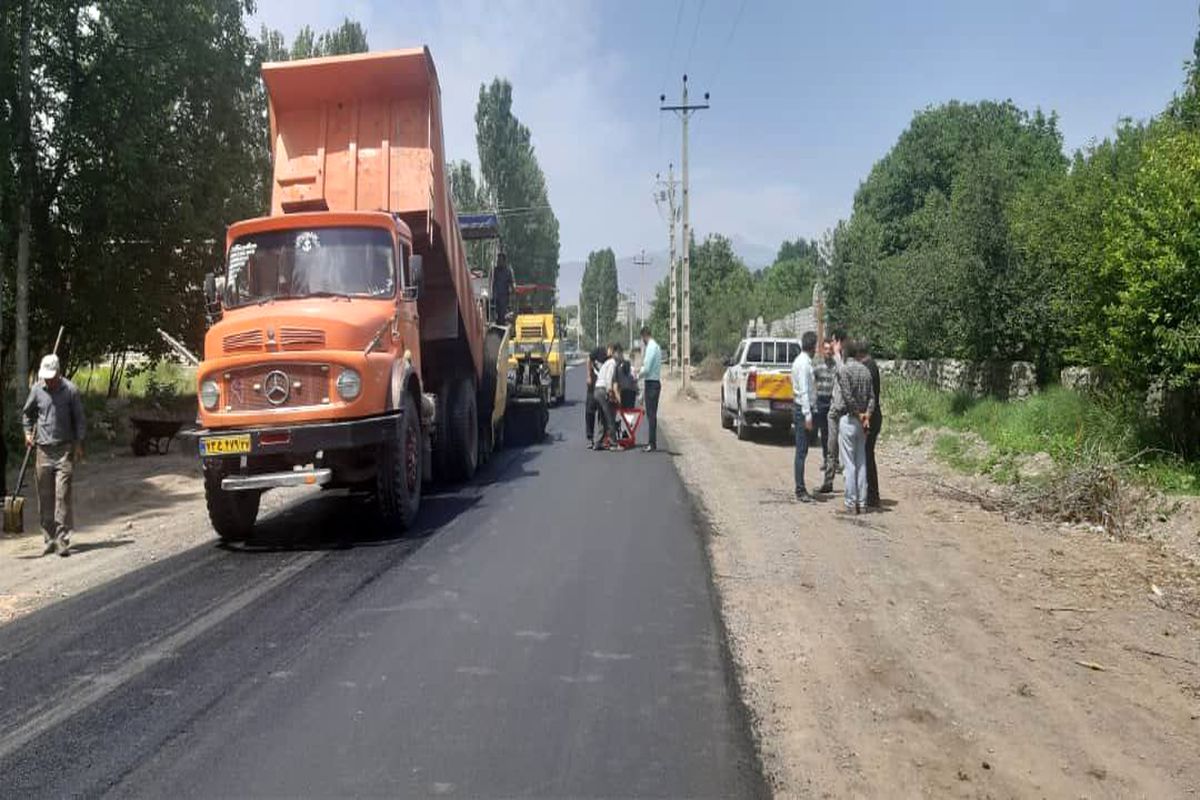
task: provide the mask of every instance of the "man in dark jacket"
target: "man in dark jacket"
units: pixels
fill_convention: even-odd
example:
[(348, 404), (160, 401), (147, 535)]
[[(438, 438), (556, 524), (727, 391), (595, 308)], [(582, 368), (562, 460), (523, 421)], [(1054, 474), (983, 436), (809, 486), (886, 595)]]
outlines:
[(869, 419), (869, 426), (867, 430), (865, 447), (867, 480), (867, 493), (866, 506), (877, 509), (881, 504), (875, 450), (883, 419), (881, 404), (881, 378), (878, 366), (871, 355), (868, 343), (864, 340), (860, 345), (863, 354), (859, 362), (868, 369), (871, 376), (875, 398), (874, 410)]
[(73, 383), (61, 376), (58, 355), (50, 354), (42, 359), (38, 375), (39, 381), (31, 388), (23, 409), (23, 427), (27, 446), (36, 448), (36, 478), (40, 520), (45, 543), (44, 556), (57, 551), (61, 557), (70, 554), (70, 539), (73, 529), (73, 471), (76, 462), (82, 458), (85, 423), (80, 393)]

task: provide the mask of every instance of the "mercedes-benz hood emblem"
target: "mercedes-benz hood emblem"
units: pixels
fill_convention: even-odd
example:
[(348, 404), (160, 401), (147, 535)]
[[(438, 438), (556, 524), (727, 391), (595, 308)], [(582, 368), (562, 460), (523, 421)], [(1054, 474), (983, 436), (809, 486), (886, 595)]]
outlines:
[(287, 374), (279, 370), (274, 370), (266, 375), (263, 385), (263, 393), (269, 403), (275, 406), (281, 405), (287, 401), (290, 395), (290, 380)]

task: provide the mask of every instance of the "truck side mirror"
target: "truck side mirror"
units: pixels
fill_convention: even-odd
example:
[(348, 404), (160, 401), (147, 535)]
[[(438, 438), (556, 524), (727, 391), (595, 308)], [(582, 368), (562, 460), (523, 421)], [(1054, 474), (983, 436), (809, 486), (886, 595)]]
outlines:
[(221, 296), (218, 286), (217, 275), (213, 273), (206, 273), (204, 280), (203, 288), (205, 299), (205, 311), (206, 323), (210, 326), (220, 319), (222, 315)]
[(415, 301), (419, 298), (420, 290), (423, 283), (423, 257), (418, 254), (413, 254), (409, 260), (409, 270), (410, 284), (404, 288), (403, 296), (405, 300)]

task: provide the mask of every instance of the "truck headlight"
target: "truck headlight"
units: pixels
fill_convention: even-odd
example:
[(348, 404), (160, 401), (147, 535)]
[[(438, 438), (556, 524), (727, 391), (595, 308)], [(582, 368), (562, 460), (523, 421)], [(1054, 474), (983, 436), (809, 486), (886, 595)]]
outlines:
[(199, 399), (204, 408), (211, 411), (215, 409), (218, 405), (220, 392), (217, 383), (210, 379), (202, 382), (199, 389)]
[(344, 369), (339, 375), (336, 381), (336, 388), (339, 395), (345, 400), (350, 401), (356, 398), (361, 392), (362, 387), (360, 375), (354, 369)]

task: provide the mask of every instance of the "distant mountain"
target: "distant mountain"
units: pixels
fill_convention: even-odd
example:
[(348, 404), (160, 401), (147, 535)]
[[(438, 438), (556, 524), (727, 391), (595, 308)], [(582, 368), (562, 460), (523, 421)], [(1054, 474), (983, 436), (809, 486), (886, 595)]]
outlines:
[(752, 270), (758, 270), (770, 265), (774, 262), (778, 249), (769, 247), (750, 241), (739, 235), (733, 235), (730, 240), (734, 251), (746, 264)]
[[(582, 261), (561, 262), (558, 281), (560, 305), (574, 305), (578, 303), (578, 297), (586, 262)], [(772, 264), (777, 250), (747, 240), (738, 234), (730, 238), (734, 251), (753, 271)], [(646, 251), (646, 258), (652, 262), (645, 267), (644, 291), (649, 298), (653, 297), (654, 287), (667, 276), (668, 250)], [(619, 285), (623, 291), (642, 292), (641, 269), (633, 263), (637, 255), (618, 256), (617, 263)]]

